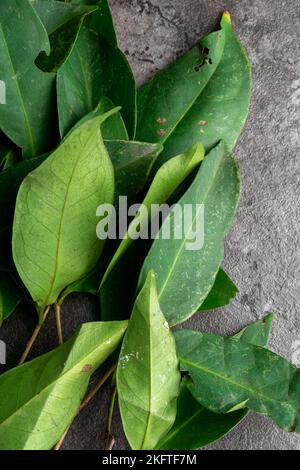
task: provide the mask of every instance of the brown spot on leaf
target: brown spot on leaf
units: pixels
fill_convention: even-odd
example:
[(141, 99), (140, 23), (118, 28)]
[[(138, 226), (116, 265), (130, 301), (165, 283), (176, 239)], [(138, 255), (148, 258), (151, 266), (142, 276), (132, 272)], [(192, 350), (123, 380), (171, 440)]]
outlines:
[(90, 364), (87, 364), (82, 368), (82, 372), (90, 372), (93, 368), (94, 367)]
[(161, 136), (162, 137), (166, 135), (167, 131), (164, 129), (159, 129), (158, 133), (160, 137)]
[(207, 121), (203, 120), (199, 121), (198, 124), (199, 126), (203, 126), (207, 125)]
[(166, 118), (162, 118), (160, 116), (157, 120), (157, 122), (161, 125), (165, 125), (167, 123), (167, 119)]

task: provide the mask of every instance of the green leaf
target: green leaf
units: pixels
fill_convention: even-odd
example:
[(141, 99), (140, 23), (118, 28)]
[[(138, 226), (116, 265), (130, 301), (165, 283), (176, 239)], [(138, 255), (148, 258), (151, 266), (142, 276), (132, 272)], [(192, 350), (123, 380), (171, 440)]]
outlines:
[(105, 140), (105, 143), (115, 169), (116, 188), (115, 195), (115, 199), (117, 202), (119, 196), (127, 196), (129, 205), (135, 201), (137, 195), (144, 187), (146, 183), (153, 163), (155, 159), (160, 152), (162, 148), (160, 144), (151, 144), (140, 142), (117, 140)]
[[(150, 144), (130, 141), (116, 140), (104, 140), (105, 144), (114, 167), (115, 175), (115, 200), (117, 204), (118, 195), (127, 195), (129, 205), (134, 199), (138, 192), (143, 189), (145, 183), (154, 159), (161, 148), (159, 144)], [(72, 284), (64, 291), (63, 298), (67, 297), (71, 292), (82, 292), (97, 295), (99, 291), (99, 286), (112, 256), (112, 253), (105, 249), (105, 253), (101, 257), (96, 267), (84, 278)], [(123, 306), (123, 312), (122, 319), (129, 316), (124, 315), (125, 311), (131, 311), (132, 305)], [(123, 270), (121, 274), (123, 287), (118, 286), (119, 294), (123, 289), (124, 284)], [(126, 263), (126, 271), (129, 272), (130, 261)], [(106, 317), (106, 308), (103, 314), (102, 319)], [(133, 294), (135, 294), (135, 285), (133, 289)], [(111, 118), (106, 121), (109, 124)], [(117, 311), (115, 317), (117, 318)]]
[(64, 62), (67, 58), (71, 51), (79, 31), (86, 15), (90, 14), (93, 9), (91, 11), (85, 12), (80, 16), (76, 17), (53, 32), (49, 37), (51, 51), (49, 55), (44, 52), (41, 53), (36, 60), (36, 65), (43, 71), (56, 73), (58, 69), (62, 66)]
[(18, 158), (16, 150), (13, 146), (1, 146), (0, 149), (0, 172), (1, 172), (14, 165), (17, 163)]
[(47, 305), (54, 303), (65, 288), (72, 283), (88, 274), (96, 264), (105, 244), (97, 238), (95, 228), (97, 223), (96, 210), (101, 203), (113, 203), (114, 181), (113, 169), (101, 135), (100, 124), (120, 108), (117, 108), (105, 114), (97, 115), (77, 126), (66, 138), (54, 153), (49, 156), (47, 160), (25, 178), (19, 190), (16, 205), (13, 232), (13, 254), (15, 263), (20, 276), (37, 305), (39, 313), (42, 314)]
[(22, 299), (23, 295), (20, 289), (16, 285), (9, 275), (4, 272), (0, 272), (0, 327), (2, 324), (2, 322), (12, 314)]
[(238, 288), (236, 286), (227, 274), (221, 268), (216, 277), (213, 287), (204, 301), (200, 306), (199, 311), (206, 311), (215, 309), (223, 307), (229, 304), (238, 292)]
[[(247, 410), (240, 410), (226, 414), (221, 414), (215, 413), (203, 407), (193, 396), (189, 390), (187, 381), (182, 382), (178, 400), (177, 415), (174, 425), (167, 435), (159, 442), (156, 448), (162, 450), (166, 449), (179, 450), (192, 450), (201, 448), (210, 444), (223, 437), (237, 425), (247, 414)], [(262, 347), (267, 345), (268, 339), (273, 318), (273, 315), (269, 315), (265, 318), (250, 325), (236, 335), (234, 337)]]
[[(183, 215), (187, 204), (192, 205), (193, 209), (193, 218), (187, 221), (181, 238), (175, 239), (174, 235), (176, 222), (173, 210), (163, 224), (159, 235), (152, 245), (141, 272), (139, 285), (141, 286), (149, 270), (153, 269), (156, 275), (159, 302), (168, 322), (173, 326), (184, 321), (194, 314), (205, 299), (213, 286), (224, 255), (224, 238), (230, 227), (238, 205), (240, 194), (240, 178), (238, 165), (234, 158), (226, 151), (224, 146), (221, 142), (204, 160), (191, 186), (177, 204), (181, 206)], [(193, 242), (191, 234), (199, 236), (201, 230), (203, 230), (203, 246), (189, 247), (187, 243)], [(161, 235), (169, 223), (171, 228), (170, 233), (174, 238), (164, 240)], [(201, 219), (197, 222), (198, 217), (204, 206), (204, 225)]]
[[(117, 140), (117, 139), (121, 140), (128, 141), (128, 134), (122, 117), (120, 112), (118, 112), (109, 117), (101, 126), (102, 134), (103, 139), (108, 140)], [(103, 114), (116, 107), (109, 98), (105, 97), (101, 97), (97, 108), (99, 112)], [(81, 122), (86, 119), (89, 119), (90, 114), (86, 115)], [(108, 150), (109, 152), (109, 146), (107, 146)], [(111, 158), (112, 160), (112, 156), (110, 154)]]
[(0, 270), (9, 269), (13, 263), (12, 260), (11, 250), (12, 228), (14, 213), (16, 199), (19, 188), (23, 180), (28, 173), (38, 167), (45, 159), (47, 155), (43, 155), (43, 156), (30, 159), (24, 160), (0, 173), (0, 247), (1, 245), (0, 254)]
[(72, 48), (64, 63), (60, 68), (57, 75), (57, 86), (59, 121), (61, 135), (65, 135), (67, 131), (83, 117), (94, 109), (103, 95), (122, 106), (122, 115), (130, 136), (133, 137), (135, 129), (136, 111), (136, 90), (134, 78), (126, 57), (118, 48), (109, 44), (100, 36), (93, 31), (84, 23), (80, 27)]
[(187, 177), (204, 158), (204, 149), (202, 144), (195, 144), (189, 151), (184, 154), (178, 155), (169, 161), (159, 169), (142, 203), (143, 207), (147, 209), (147, 215), (145, 211), (137, 213), (134, 219), (129, 226), (128, 230), (124, 238), (120, 244), (102, 280), (103, 285), (111, 271), (133, 242), (137, 229), (141, 232), (148, 227), (149, 221), (155, 217), (155, 212), (152, 210), (150, 215), (151, 206), (155, 204), (158, 206), (167, 201), (168, 199), (176, 189)]
[[(223, 140), (229, 150), (233, 150), (247, 117), (251, 93), (251, 71), (249, 61), (245, 51), (241, 45), (232, 28), (229, 13), (224, 13), (221, 23), (221, 32), (214, 33), (200, 42), (200, 49), (205, 47), (209, 49), (208, 55), (213, 64), (206, 63), (198, 72), (194, 71), (196, 60), (191, 52), (156, 77), (142, 88), (139, 94), (139, 120), (137, 138), (153, 142), (163, 142), (164, 150), (158, 159), (155, 169), (175, 154), (184, 151), (200, 139), (207, 151), (215, 146), (219, 140)], [(158, 127), (157, 117), (165, 118), (166, 124)], [(197, 73), (200, 79), (199, 93), (197, 93)]]
[(157, 298), (154, 275), (150, 272), (146, 282), (136, 301), (122, 347), (117, 372), (117, 385), (121, 415), (125, 433), (130, 444), (133, 449), (152, 449), (173, 424), (176, 416), (176, 401), (179, 389), (180, 375), (178, 369), (178, 363), (173, 336), (163, 315), (160, 310)]
[(56, 139), (56, 127), (52, 119), (56, 116), (55, 103), (55, 75), (47, 74), (38, 69), (34, 63), (37, 56), (41, 51), (50, 52), (48, 36), (38, 16), (28, 0), (1, 0), (0, 5), (0, 15), (1, 19), (0, 28), (0, 76), (6, 86), (6, 105), (0, 106), (0, 128), (17, 145), (22, 148), (24, 157), (32, 157), (47, 151)]
[(225, 34), (225, 45), (221, 61), (212, 78), (197, 101), (177, 127), (171, 137), (165, 144), (164, 151), (161, 157), (162, 161), (173, 155), (174, 150), (182, 150), (199, 139), (199, 124), (207, 123), (201, 126), (201, 140), (207, 150), (211, 149), (219, 140), (223, 140), (229, 150), (233, 149), (245, 124), (249, 109), (251, 94), (251, 70), (250, 63), (245, 50), (241, 45), (232, 28), (229, 15), (224, 13), (221, 24)]
[(234, 336), (235, 339), (239, 339), (252, 344), (263, 347), (267, 346), (273, 321), (274, 319), (274, 314), (269, 314), (261, 320), (249, 325)]
[(49, 36), (59, 29), (76, 18), (80, 17), (95, 10), (97, 6), (79, 5), (77, 1), (76, 4), (52, 0), (29, 0), (39, 16)]
[[(138, 111), (137, 138), (152, 142), (158, 142), (165, 144), (199, 97), (216, 70), (222, 57), (225, 41), (225, 32), (223, 26), (220, 31), (214, 32), (203, 38), (196, 46), (150, 80), (143, 85), (138, 91)], [(198, 128), (198, 137), (197, 141), (202, 137)]]
[(118, 41), (110, 8), (107, 0), (73, 0), (73, 3), (77, 3), (85, 5), (89, 5), (93, 6), (97, 3), (98, 9), (96, 12), (88, 18), (88, 28), (98, 34), (106, 40), (110, 45), (118, 47)]
[(217, 413), (226, 413), (241, 407), (269, 416), (279, 427), (287, 431), (300, 432), (300, 371), (285, 359), (262, 347), (250, 344), (242, 339), (228, 338), (186, 330), (182, 330), (175, 333), (177, 348), (180, 358), (181, 369), (189, 373), (192, 380), (189, 384), (189, 389), (195, 398), (203, 406)]
[(78, 412), (81, 401), (86, 391), (91, 374), (96, 370), (117, 347), (126, 329), (127, 322), (114, 322), (110, 323), (90, 323), (83, 325), (71, 339), (58, 348), (23, 365), (11, 370), (0, 376), (0, 393), (1, 397), (0, 420), (0, 450), (46, 450), (51, 449), (61, 436)]
[(167, 435), (157, 444), (156, 449), (163, 450), (196, 450), (208, 445), (223, 437), (235, 427), (245, 417), (246, 413), (243, 409), (226, 415), (214, 413), (200, 405), (195, 399), (190, 392), (186, 381), (183, 381), (180, 388), (180, 392), (178, 400), (177, 415), (174, 425)]

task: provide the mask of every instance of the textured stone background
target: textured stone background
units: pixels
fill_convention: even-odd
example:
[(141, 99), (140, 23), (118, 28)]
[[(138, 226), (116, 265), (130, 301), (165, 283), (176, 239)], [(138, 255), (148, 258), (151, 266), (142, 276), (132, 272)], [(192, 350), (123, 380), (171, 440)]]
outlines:
[[(251, 115), (235, 152), (239, 160), (244, 184), (243, 198), (234, 227), (227, 239), (225, 267), (239, 286), (241, 292), (229, 308), (196, 317), (189, 323), (194, 327), (213, 332), (231, 334), (243, 326), (264, 316), (266, 312), (273, 311), (277, 314), (271, 338), (271, 349), (300, 364), (300, 353), (293, 355), (293, 343), (300, 340), (299, 295), (300, 264), (299, 207), (300, 57), (300, 0), (151, 0), (110, 0), (122, 46), (128, 56), (137, 77), (139, 84), (194, 45), (201, 36), (216, 28), (221, 14), (225, 9), (231, 12), (235, 29), (248, 50), (253, 67), (254, 84)], [(279, 430), (263, 416), (251, 414), (228, 436), (209, 448), (222, 449), (300, 449), (300, 437)], [(108, 388), (76, 420), (65, 442), (64, 449), (103, 449), (108, 400)], [(1, 331), (0, 336), (8, 341), (8, 366), (14, 366), (34, 326), (34, 316), (23, 306)], [(65, 336), (71, 335), (80, 322), (99, 318), (97, 301), (88, 297), (75, 295), (66, 301), (63, 310)], [(54, 328), (45, 329), (32, 354), (38, 354), (56, 346)], [(123, 449), (127, 447), (118, 416), (116, 416), (114, 430), (117, 439), (116, 448)], [(48, 324), (53, 326), (51, 317)]]

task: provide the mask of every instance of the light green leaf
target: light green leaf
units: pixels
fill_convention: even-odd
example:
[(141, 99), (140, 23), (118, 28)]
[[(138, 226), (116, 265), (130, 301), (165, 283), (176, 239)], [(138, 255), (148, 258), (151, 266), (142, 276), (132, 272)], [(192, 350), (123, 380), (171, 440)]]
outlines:
[(122, 347), (117, 372), (117, 385), (121, 415), (125, 433), (130, 444), (133, 449), (152, 449), (173, 424), (176, 416), (176, 401), (179, 390), (180, 375), (178, 369), (178, 363), (173, 336), (163, 315), (160, 310), (157, 298), (154, 275), (150, 272), (146, 282), (136, 301)]
[(22, 299), (24, 295), (11, 278), (8, 273), (0, 272), (0, 327), (2, 324), (2, 322), (12, 314)]
[[(247, 410), (241, 410), (225, 414), (221, 414), (215, 413), (203, 407), (193, 396), (189, 390), (188, 385), (188, 381), (184, 380), (181, 385), (180, 394), (178, 399), (177, 416), (174, 425), (167, 435), (159, 442), (156, 448), (162, 450), (166, 449), (179, 450), (190, 450), (199, 449), (210, 444), (223, 437), (235, 427), (247, 414)], [(252, 344), (260, 346), (266, 346), (268, 341), (273, 315), (269, 315), (265, 318), (250, 325), (234, 336)]]
[(0, 107), (0, 128), (17, 145), (23, 149), (24, 157), (32, 157), (47, 151), (56, 139), (56, 128), (54, 120), (56, 115), (55, 104), (55, 75), (47, 74), (38, 69), (34, 62), (37, 56), (41, 51), (50, 52), (48, 36), (38, 16), (28, 0), (1, 0), (0, 5), (0, 76), (6, 87), (6, 104)]
[(128, 229), (127, 233), (118, 248), (102, 280), (102, 286), (111, 271), (133, 242), (137, 227), (139, 227), (140, 232), (147, 228), (150, 221), (156, 215), (154, 210), (151, 211), (151, 206), (155, 204), (158, 206), (167, 201), (168, 199), (176, 189), (179, 186), (204, 158), (204, 149), (201, 143), (196, 144), (186, 153), (173, 158), (160, 168), (155, 177), (142, 203), (143, 207), (147, 209), (148, 214), (144, 211), (138, 212)]
[[(175, 239), (174, 234), (174, 227), (176, 223), (174, 212), (170, 214), (163, 224), (158, 238), (154, 241), (142, 268), (139, 285), (142, 286), (148, 271), (153, 269), (156, 275), (158, 291), (158, 296), (161, 308), (169, 323), (173, 326), (184, 321), (194, 314), (205, 299), (213, 286), (224, 255), (224, 238), (230, 227), (238, 205), (240, 194), (240, 178), (238, 165), (234, 158), (226, 152), (224, 145), (220, 143), (204, 160), (193, 183), (178, 203), (182, 209), (182, 213), (185, 214), (185, 205), (193, 205), (193, 216), (185, 225), (182, 237)], [(200, 237), (201, 229), (204, 233), (203, 246), (188, 247), (187, 243), (195, 242), (190, 238)], [(170, 223), (172, 239), (163, 239), (161, 235), (163, 231)], [(202, 220), (197, 218), (204, 207), (204, 226)]]
[(181, 369), (189, 373), (192, 380), (189, 384), (189, 390), (201, 405), (217, 413), (227, 413), (243, 403), (250, 410), (267, 415), (281, 428), (287, 431), (300, 432), (300, 371), (285, 359), (266, 349), (248, 343), (242, 339), (228, 338), (186, 330), (182, 330), (175, 333), (177, 348), (180, 358)]
[(103, 249), (104, 242), (97, 238), (95, 229), (97, 224), (96, 209), (102, 203), (113, 203), (114, 181), (113, 168), (101, 136), (100, 124), (120, 108), (117, 108), (103, 115), (97, 115), (77, 126), (66, 138), (54, 153), (49, 156), (46, 161), (26, 177), (21, 186), (17, 198), (13, 230), (13, 254), (15, 263), (20, 276), (36, 304), (41, 317), (45, 307), (55, 302), (63, 290), (70, 284), (80, 279), (90, 272), (95, 265)]
[(96, 370), (117, 347), (126, 329), (127, 322), (112, 322), (110, 323), (90, 323), (83, 325), (71, 339), (58, 348), (23, 365), (9, 371), (0, 376), (0, 393), (1, 397), (0, 418), (0, 450), (49, 450), (54, 446), (77, 413), (82, 399), (86, 391), (91, 374)]
[(223, 307), (229, 304), (238, 292), (238, 288), (236, 286), (227, 274), (221, 268), (216, 277), (213, 287), (204, 301), (200, 306), (199, 311), (206, 311), (215, 309)]
[(60, 68), (57, 75), (57, 86), (59, 121), (61, 135), (65, 135), (67, 131), (83, 117), (94, 109), (102, 96), (106, 96), (123, 108), (121, 112), (130, 136), (134, 135), (136, 115), (136, 94), (135, 81), (126, 57), (117, 47), (111, 45), (93, 31), (84, 23), (80, 27), (72, 48), (64, 63)]
[[(156, 77), (140, 90), (138, 99), (139, 111), (139, 120), (137, 138), (154, 142), (158, 141), (164, 143), (164, 150), (157, 160), (156, 168), (178, 152), (183, 152), (201, 138), (206, 150), (210, 150), (219, 140), (223, 140), (229, 150), (233, 150), (247, 117), (251, 93), (251, 71), (247, 54), (233, 31), (229, 13), (224, 13), (221, 23), (221, 31), (208, 36), (200, 44), (200, 52), (205, 47), (209, 49), (207, 61), (211, 60), (212, 64), (207, 64), (201, 68), (199, 72), (195, 72), (196, 53), (200, 54), (199, 48), (193, 53), (189, 53)], [(166, 120), (165, 124), (159, 127), (158, 116)], [(200, 85), (197, 92), (197, 73), (200, 78)]]

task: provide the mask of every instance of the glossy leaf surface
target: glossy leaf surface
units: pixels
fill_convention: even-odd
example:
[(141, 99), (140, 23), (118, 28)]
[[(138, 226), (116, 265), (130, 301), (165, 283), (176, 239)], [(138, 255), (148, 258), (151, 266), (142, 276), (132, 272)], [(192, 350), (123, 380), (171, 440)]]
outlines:
[[(191, 186), (178, 203), (185, 217), (185, 206), (190, 205), (193, 209), (193, 215), (185, 220), (182, 236), (175, 238), (174, 233), (179, 224), (175, 217), (176, 212), (171, 212), (163, 224), (159, 235), (152, 245), (141, 272), (140, 281), (141, 286), (149, 270), (153, 269), (156, 275), (159, 301), (163, 312), (169, 322), (172, 326), (183, 322), (196, 312), (211, 290), (213, 286), (224, 255), (224, 238), (229, 230), (238, 205), (240, 194), (240, 178), (238, 165), (234, 158), (225, 150), (224, 146), (221, 142), (204, 160)], [(164, 239), (161, 235), (165, 227), (170, 227), (171, 239)], [(202, 230), (203, 237), (202, 242), (196, 245), (188, 246), (191, 241), (195, 242)], [(204, 220), (198, 218), (204, 208)]]
[(178, 394), (180, 377), (174, 339), (166, 321), (160, 310), (156, 292), (154, 274), (149, 273), (146, 283), (136, 301), (123, 344), (120, 356), (117, 373), (117, 384), (120, 408), (124, 430), (132, 449), (152, 449), (158, 441), (171, 427), (176, 417), (176, 399)]

